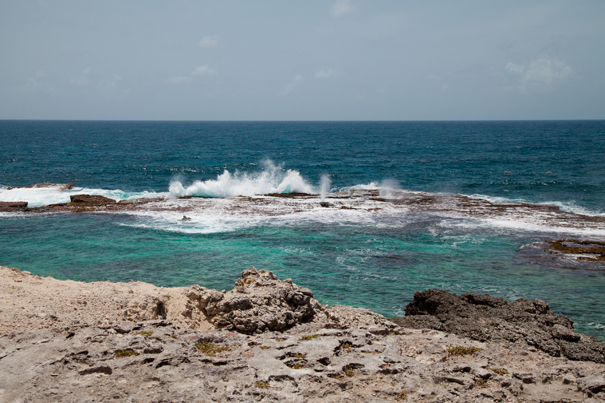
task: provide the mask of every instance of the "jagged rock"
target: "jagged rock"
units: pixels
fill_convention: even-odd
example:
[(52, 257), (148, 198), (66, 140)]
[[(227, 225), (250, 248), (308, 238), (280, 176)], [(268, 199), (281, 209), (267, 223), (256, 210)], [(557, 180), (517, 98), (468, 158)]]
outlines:
[(591, 393), (596, 394), (600, 392), (605, 391), (605, 375), (600, 375), (590, 376), (578, 379), (577, 382), (578, 386), (578, 390)]
[[(372, 402), (416, 401), (437, 402), (574, 402), (592, 398), (596, 402), (605, 396), (603, 374), (605, 365), (587, 362), (572, 362), (562, 358), (553, 358), (540, 351), (530, 352), (522, 345), (503, 346), (497, 343), (482, 343), (437, 331), (402, 329), (399, 334), (377, 335), (355, 326), (339, 329), (328, 328), (324, 322), (305, 323), (278, 333), (272, 332), (250, 335), (220, 330), (203, 331), (181, 328), (165, 321), (123, 322), (118, 326), (74, 326), (52, 329), (44, 329), (0, 336), (0, 401), (9, 403), (26, 402), (70, 402), (94, 401), (223, 402), (277, 401), (331, 403), (347, 401)], [(454, 346), (481, 346), (473, 357), (452, 355), (443, 360), (422, 360), (428, 350), (440, 354)], [(571, 375), (579, 379), (571, 382)]]
[(245, 333), (258, 333), (270, 330), (283, 330), (300, 323), (312, 321), (317, 314), (323, 313), (326, 309), (320, 303), (313, 299), (313, 292), (309, 289), (293, 284), (291, 280), (280, 281), (273, 272), (265, 270), (258, 270), (252, 267), (243, 272), (241, 277), (235, 283), (235, 288), (229, 292), (221, 293), (215, 290), (209, 290), (202, 287), (192, 288), (188, 295), (191, 306), (202, 310), (214, 326), (231, 330), (235, 330)]
[(519, 299), (511, 303), (503, 299), (484, 294), (480, 295), (467, 293), (459, 296), (442, 290), (432, 289), (415, 293), (413, 301), (408, 304), (405, 310), (406, 317), (391, 318), (392, 321), (403, 327), (433, 329), (468, 337), (481, 341), (499, 341), (521, 343), (536, 347), (554, 357), (564, 356), (573, 360), (605, 363), (605, 342), (593, 337), (578, 334), (573, 327), (573, 323), (569, 318), (554, 314), (546, 302), (538, 299), (531, 301), (524, 299)]
[(86, 203), (101, 204), (116, 203), (116, 201), (110, 198), (104, 196), (98, 195), (94, 195), (81, 194), (77, 195), (70, 195), (70, 199), (72, 203)]
[(0, 202), (0, 212), (14, 212), (21, 211), (27, 208), (28, 204), (28, 202)]

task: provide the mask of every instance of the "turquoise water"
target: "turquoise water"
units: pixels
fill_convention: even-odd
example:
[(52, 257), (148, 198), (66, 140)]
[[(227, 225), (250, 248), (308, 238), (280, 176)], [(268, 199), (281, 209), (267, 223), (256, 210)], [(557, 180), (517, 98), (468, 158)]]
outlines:
[[(278, 198), (266, 198), (258, 206), (240, 197), (197, 199), (202, 205), (186, 210), (191, 223), (179, 222), (182, 210), (170, 211), (168, 204), (184, 208), (189, 201), (174, 198), (186, 194), (209, 196), (270, 193), (274, 190), (320, 192), (320, 175), (329, 175), (331, 182), (326, 200), (341, 203), (335, 196), (352, 188), (385, 189), (389, 187), (441, 193), (476, 195), (500, 202), (515, 200), (558, 203), (564, 210), (602, 217), (605, 182), (605, 122), (312, 123), (48, 122), (4, 122), (0, 122), (3, 145), (0, 154), (0, 177), (4, 186), (24, 186), (40, 182), (74, 182), (77, 188), (67, 193), (54, 189), (0, 189), (0, 201), (17, 199), (40, 205), (61, 201), (76, 193), (97, 193), (120, 199), (144, 196), (168, 197), (161, 208), (153, 211), (113, 214), (70, 214), (20, 215), (0, 213), (0, 265), (17, 267), (40, 275), (84, 281), (145, 281), (161, 286), (185, 286), (196, 283), (215, 289), (231, 289), (241, 271), (251, 266), (273, 270), (281, 279), (291, 278), (298, 284), (311, 288), (322, 303), (340, 303), (368, 308), (389, 316), (401, 314), (415, 292), (434, 287), (454, 292), (486, 293), (512, 300), (519, 298), (544, 298), (555, 312), (571, 317), (581, 332), (605, 338), (605, 277), (599, 265), (579, 266), (571, 260), (549, 260), (533, 246), (545, 240), (569, 237), (604, 241), (605, 226), (598, 223), (589, 228), (569, 229), (537, 222), (539, 217), (523, 212), (507, 221), (478, 219), (459, 212), (412, 211), (396, 204), (377, 211), (370, 200), (352, 210), (322, 209), (316, 200), (289, 203)], [(182, 185), (170, 198), (171, 183)], [(342, 196), (342, 203), (354, 203), (353, 198)]]

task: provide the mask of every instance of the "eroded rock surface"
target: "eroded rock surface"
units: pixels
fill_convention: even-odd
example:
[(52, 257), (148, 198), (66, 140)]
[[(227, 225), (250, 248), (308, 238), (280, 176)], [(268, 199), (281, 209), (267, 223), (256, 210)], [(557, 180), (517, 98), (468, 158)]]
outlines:
[(77, 195), (71, 195), (70, 198), (71, 203), (82, 203), (101, 204), (116, 203), (116, 201), (110, 198), (104, 196), (98, 195), (79, 194)]
[(19, 201), (15, 202), (0, 202), (0, 212), (17, 212), (24, 211), (28, 206), (28, 202), (22, 202)]
[[(0, 267), (0, 316), (3, 333), (0, 337), (0, 401), (9, 403), (32, 402), (203, 402), (218, 401), (251, 402), (335, 402), (352, 401), (375, 402), (602, 402), (605, 397), (605, 364), (556, 357), (522, 343), (512, 343), (494, 336), (483, 341), (431, 329), (406, 329), (369, 310), (336, 305), (327, 307), (314, 300), (312, 292), (287, 280), (281, 282), (272, 272), (251, 268), (243, 272), (232, 291), (220, 292), (197, 286), (166, 289), (143, 283), (80, 283), (39, 277), (14, 269)], [(551, 335), (561, 340), (584, 338), (567, 326), (566, 318), (558, 320), (543, 301), (520, 301), (508, 315), (528, 318), (540, 314), (557, 321), (552, 327)], [(487, 295), (463, 298), (465, 304), (503, 308), (506, 304)], [(424, 304), (414, 305), (418, 312), (441, 311), (428, 297)], [(29, 320), (26, 331), (13, 331)], [(16, 305), (29, 296), (28, 305)], [(413, 316), (438, 319), (433, 315)]]
[(494, 297), (486, 294), (482, 295), (467, 293), (459, 296), (442, 290), (433, 289), (415, 293), (413, 301), (408, 304), (405, 310), (406, 316), (390, 320), (404, 327), (440, 330), (481, 341), (498, 341), (520, 343), (535, 347), (555, 357), (564, 356), (572, 360), (591, 361), (605, 364), (605, 342), (596, 338), (577, 333), (573, 327), (573, 323), (569, 318), (554, 314), (547, 303), (538, 299), (531, 301), (524, 299), (519, 299), (511, 303), (501, 298)]
[(280, 281), (274, 273), (266, 270), (258, 270), (253, 267), (242, 272), (242, 277), (235, 282), (235, 288), (227, 293), (223, 293), (201, 287), (192, 290), (188, 295), (193, 304), (201, 308), (215, 327), (247, 333), (258, 333), (268, 330), (282, 330), (300, 323), (312, 321), (317, 314), (321, 314), (324, 309), (313, 297), (313, 293), (310, 289), (298, 286), (290, 280)]
[(166, 402), (252, 402), (354, 402), (545, 402), (602, 402), (605, 395), (603, 376), (605, 365), (557, 358), (524, 346), (505, 346), (499, 343), (484, 343), (437, 331), (395, 328), (389, 335), (370, 331), (365, 327), (327, 328), (321, 323), (300, 324), (284, 331), (250, 335), (222, 330), (203, 331), (180, 328), (166, 321), (126, 322), (110, 326), (75, 326), (18, 333), (0, 337), (0, 401), (9, 403), (24, 402), (81, 402), (85, 401)]

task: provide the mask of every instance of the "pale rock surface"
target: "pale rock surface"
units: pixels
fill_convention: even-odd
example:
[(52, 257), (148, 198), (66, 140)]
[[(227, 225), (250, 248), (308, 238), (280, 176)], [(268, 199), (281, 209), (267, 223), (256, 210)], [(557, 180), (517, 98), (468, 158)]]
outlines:
[[(342, 306), (325, 307), (314, 300), (311, 291), (295, 285), (290, 280), (279, 281), (273, 273), (252, 268), (245, 271), (232, 291), (220, 292), (197, 286), (169, 289), (155, 287), (145, 283), (81, 283), (42, 278), (13, 269), (1, 268), (0, 276), (0, 402), (253, 402), (345, 402), (602, 402), (605, 397), (605, 365), (553, 356), (525, 344), (483, 342), (435, 330), (402, 328), (371, 311)], [(453, 348), (475, 348), (462, 355), (455, 355)]]

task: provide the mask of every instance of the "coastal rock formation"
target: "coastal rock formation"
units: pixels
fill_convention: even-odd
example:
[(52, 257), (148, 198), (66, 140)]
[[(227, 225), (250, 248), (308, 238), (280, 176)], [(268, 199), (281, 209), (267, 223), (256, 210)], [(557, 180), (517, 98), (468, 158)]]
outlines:
[(28, 205), (28, 202), (0, 202), (0, 212), (17, 212), (22, 211), (26, 209)]
[(190, 302), (190, 309), (196, 307), (204, 312), (215, 327), (247, 333), (258, 333), (266, 331), (282, 330), (304, 322), (309, 322), (324, 311), (324, 307), (313, 298), (313, 292), (309, 289), (294, 284), (291, 279), (280, 281), (274, 273), (266, 270), (257, 271), (253, 266), (243, 272), (241, 278), (236, 281), (234, 289), (226, 293), (206, 289), (202, 287), (192, 287), (188, 295)]
[[(198, 402), (221, 401), (246, 402), (338, 402), (347, 401), (382, 402), (418, 401), (427, 402), (602, 402), (605, 397), (605, 364), (555, 357), (523, 343), (484, 342), (435, 330), (403, 328), (368, 310), (343, 306), (323, 306), (312, 298), (312, 292), (287, 280), (280, 282), (272, 272), (252, 268), (245, 270), (232, 291), (220, 292), (199, 287), (162, 288), (143, 283), (82, 283), (45, 278), (0, 266), (0, 402), (36, 402), (126, 401), (133, 402)], [(553, 315), (543, 301), (522, 301), (520, 311), (534, 310), (532, 314)], [(560, 339), (576, 339), (577, 333), (569, 331), (565, 320), (555, 319)], [(477, 296), (468, 300), (503, 307), (503, 302), (488, 296)], [(426, 303), (413, 305), (418, 312), (432, 311), (432, 298), (419, 299)], [(406, 316), (429, 318), (433, 315)]]
[(104, 196), (98, 195), (79, 194), (77, 195), (71, 195), (70, 198), (71, 203), (82, 203), (97, 204), (101, 204), (116, 203), (116, 201), (110, 198)]
[(241, 277), (235, 283), (234, 289), (226, 293), (197, 286), (192, 286), (186, 295), (189, 299), (185, 316), (196, 316), (196, 312), (201, 312), (216, 328), (236, 331), (248, 334), (259, 333), (267, 331), (281, 331), (305, 323), (321, 323), (328, 328), (348, 328), (352, 326), (362, 327), (376, 334), (388, 334), (398, 327), (383, 316), (366, 309), (336, 305), (329, 307), (323, 305), (313, 298), (313, 292), (309, 289), (294, 284), (290, 278), (281, 282), (273, 272), (252, 267), (243, 272)]
[(54, 328), (69, 326), (108, 326), (126, 321), (145, 321), (161, 319), (168, 320), (178, 326), (196, 329), (208, 329), (213, 327), (202, 314), (193, 317), (182, 315), (186, 310), (188, 287), (164, 288), (141, 282), (127, 282), (123, 283), (97, 282), (86, 283), (67, 280), (62, 281), (49, 277), (40, 277), (25, 271), (0, 266), (0, 335), (12, 332), (21, 332), (35, 329)]
[(433, 329), (468, 337), (480, 341), (494, 341), (520, 343), (535, 347), (554, 357), (564, 356), (572, 360), (589, 361), (605, 364), (605, 342), (595, 338), (577, 333), (573, 327), (573, 323), (569, 318), (554, 314), (547, 303), (538, 299), (531, 301), (524, 299), (519, 299), (511, 303), (501, 298), (494, 297), (486, 294), (482, 295), (467, 293), (459, 296), (442, 290), (432, 289), (415, 293), (413, 301), (408, 304), (405, 310), (406, 317), (391, 318), (392, 321), (403, 327)]
[(484, 343), (433, 330), (400, 329), (390, 335), (378, 335), (356, 326), (339, 329), (326, 328), (322, 323), (301, 324), (284, 331), (250, 335), (222, 330), (201, 331), (177, 327), (166, 321), (126, 322), (109, 326), (75, 326), (39, 330), (0, 336), (0, 402), (36, 402), (126, 401), (131, 402), (252, 402), (402, 402), (602, 402), (605, 397), (604, 365), (552, 357), (534, 348), (518, 345), (508, 347), (498, 343)]

